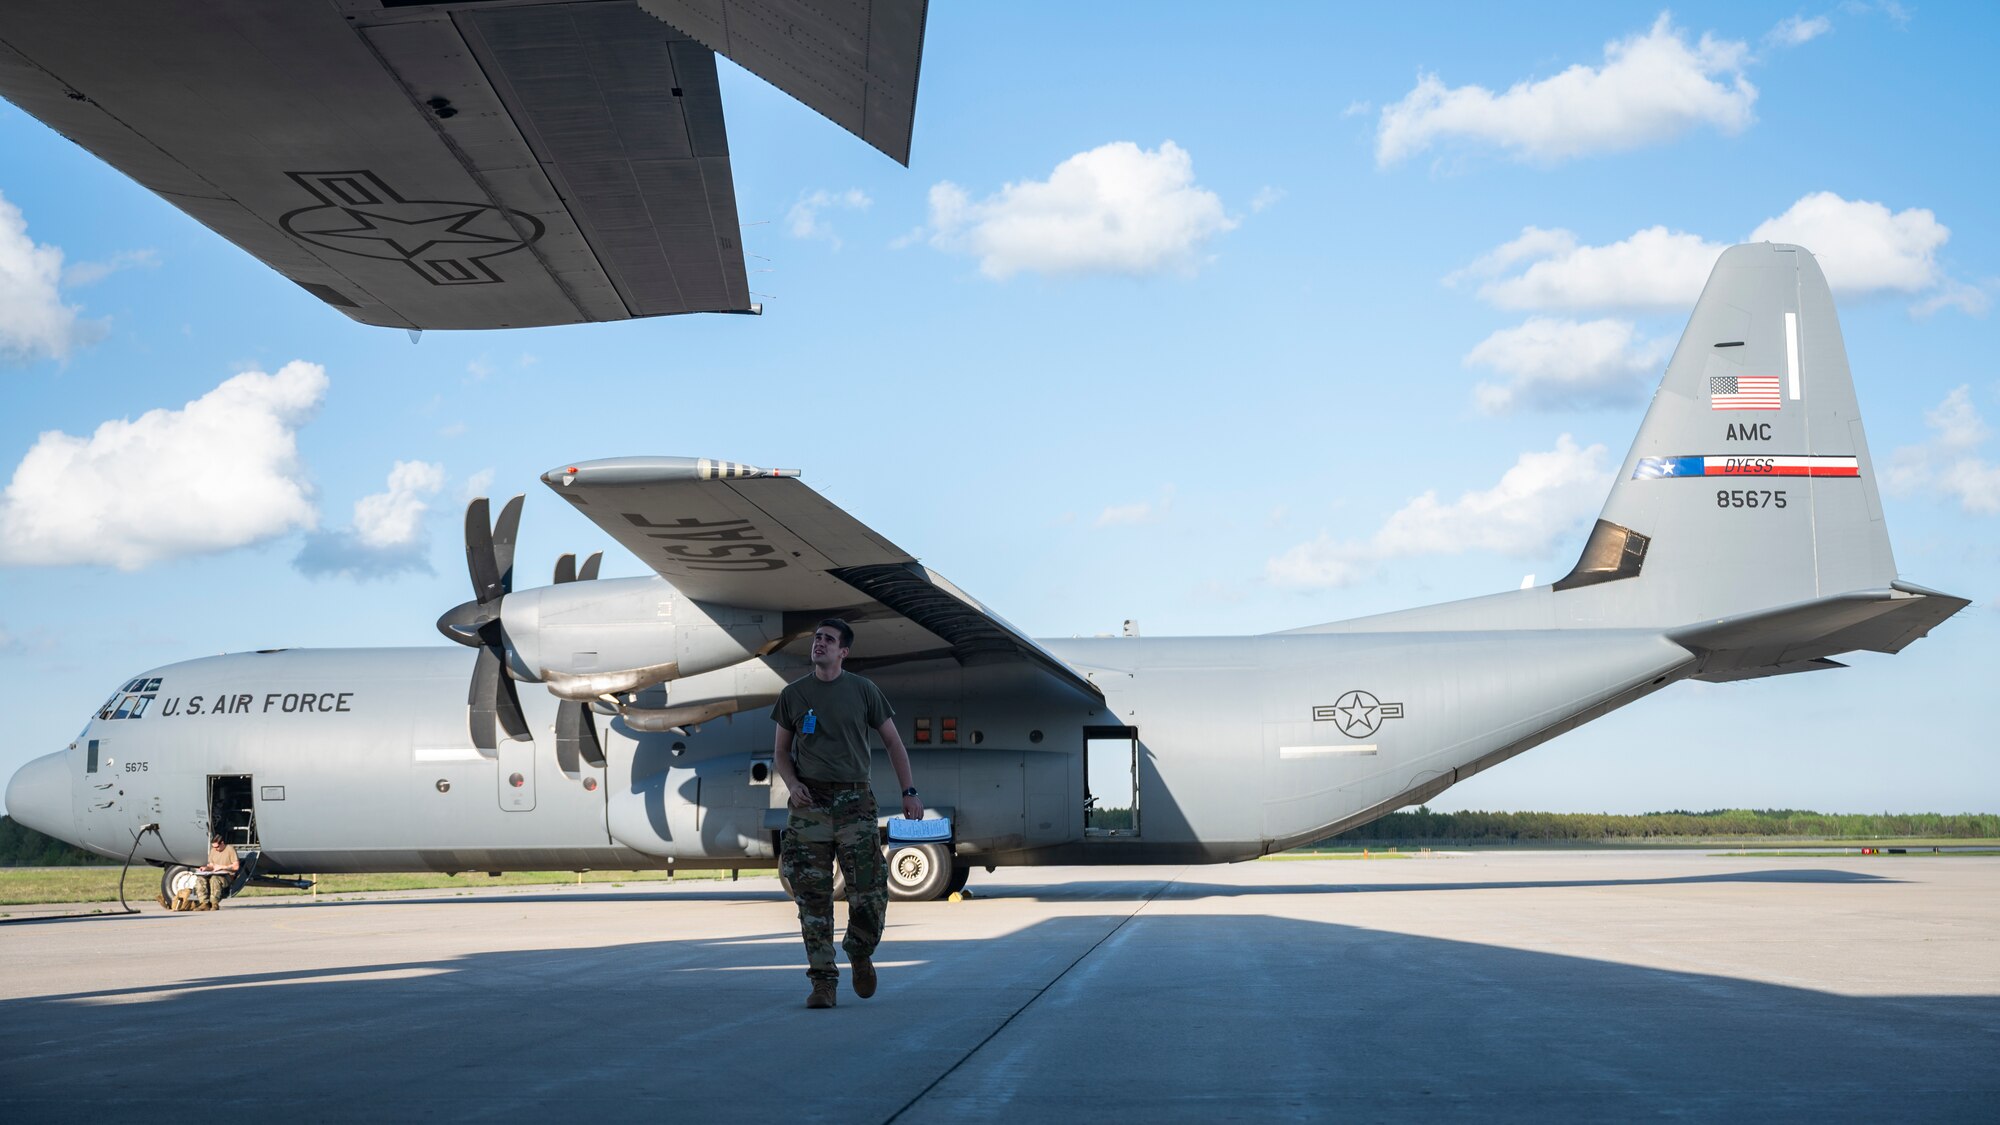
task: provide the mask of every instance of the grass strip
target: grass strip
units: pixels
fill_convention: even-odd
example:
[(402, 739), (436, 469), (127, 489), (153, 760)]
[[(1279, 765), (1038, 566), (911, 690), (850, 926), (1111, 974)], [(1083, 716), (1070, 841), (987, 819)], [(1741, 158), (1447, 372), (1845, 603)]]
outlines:
[[(120, 868), (111, 867), (0, 868), (0, 905), (116, 902)], [(478, 889), (501, 886), (576, 885), (580, 880), (577, 872), (547, 871), (539, 872), (507, 872), (494, 877), (482, 873), (453, 876), (430, 873), (332, 874), (317, 877), (320, 895), (416, 889)], [(728, 870), (583, 871), (581, 883), (619, 886), (631, 882), (703, 880), (726, 880), (731, 876)], [(158, 893), (160, 876), (158, 868), (134, 866), (126, 882), (126, 898), (135, 905), (153, 901)], [(243, 897), (296, 897), (308, 895), (312, 892), (282, 888), (252, 887), (242, 892)], [(775, 874), (775, 869), (745, 868), (741, 873), (746, 876)]]

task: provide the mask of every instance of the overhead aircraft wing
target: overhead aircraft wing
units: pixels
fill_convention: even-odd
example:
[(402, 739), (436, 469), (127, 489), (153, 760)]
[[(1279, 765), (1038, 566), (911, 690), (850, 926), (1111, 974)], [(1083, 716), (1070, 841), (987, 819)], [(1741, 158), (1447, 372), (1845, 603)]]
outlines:
[[(904, 161), (927, 0), (452, 0), (431, 5), (400, 0), (9, 0), (0, 6), (0, 94), (358, 322), (413, 329), (524, 327), (702, 312), (751, 312), (714, 52), (684, 27), (752, 55), (751, 69), (789, 79), (788, 90), (825, 78), (809, 104)], [(863, 112), (834, 112), (855, 97)]]
[(858, 655), (872, 659), (949, 657), (965, 664), (1022, 660), (1088, 695), (1100, 694), (1090, 682), (990, 610), (797, 479), (797, 473), (702, 458), (634, 457), (589, 461), (553, 469), (541, 476), (548, 486), (687, 597), (704, 602), (785, 613), (786, 631), (803, 640), (822, 616), (841, 615), (856, 627)]
[(641, 0), (642, 6), (817, 111), (902, 164), (908, 164), (927, 3), (877, 0), (825, 0), (808, 6), (761, 0)]

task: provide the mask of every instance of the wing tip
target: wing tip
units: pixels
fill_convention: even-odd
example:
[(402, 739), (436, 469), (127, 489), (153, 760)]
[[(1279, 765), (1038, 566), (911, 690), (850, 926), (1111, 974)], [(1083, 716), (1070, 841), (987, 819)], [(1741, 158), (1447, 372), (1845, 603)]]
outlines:
[(544, 483), (559, 490), (581, 482), (593, 485), (649, 485), (673, 483), (799, 478), (803, 471), (796, 469), (765, 469), (747, 463), (707, 458), (675, 457), (619, 457), (577, 462), (551, 469), (540, 476)]

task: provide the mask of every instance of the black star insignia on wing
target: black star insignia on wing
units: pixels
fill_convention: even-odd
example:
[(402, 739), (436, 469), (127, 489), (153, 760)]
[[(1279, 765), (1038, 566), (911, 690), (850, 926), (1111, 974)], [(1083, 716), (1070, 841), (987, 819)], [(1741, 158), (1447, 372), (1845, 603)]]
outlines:
[(317, 232), (317, 237), (357, 239), (382, 242), (406, 259), (414, 259), (434, 246), (466, 244), (481, 245), (518, 243), (519, 238), (490, 236), (463, 228), (493, 209), (484, 207), (415, 220), (406, 220), (349, 207), (341, 209), (359, 225), (353, 228)]

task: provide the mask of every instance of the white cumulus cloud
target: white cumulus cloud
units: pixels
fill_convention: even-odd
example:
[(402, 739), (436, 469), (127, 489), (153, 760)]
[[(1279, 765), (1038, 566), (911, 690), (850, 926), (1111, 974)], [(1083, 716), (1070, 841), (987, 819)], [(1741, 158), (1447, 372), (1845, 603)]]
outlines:
[(1467, 366), (1487, 368), (1510, 377), (1503, 383), (1481, 383), (1474, 392), (1481, 410), (1502, 414), (1518, 408), (1549, 409), (1619, 405), (1640, 400), (1671, 351), (1671, 340), (1641, 336), (1629, 320), (1599, 319), (1585, 322), (1537, 316), (1516, 327), (1496, 331), (1472, 349), (1464, 361)]
[(1799, 46), (1831, 31), (1832, 27), (1830, 19), (1824, 16), (1806, 17), (1794, 14), (1781, 20), (1765, 36), (1766, 42), (1787, 47)]
[(1966, 283), (1948, 277), (1943, 279), (1939, 287), (1923, 300), (1911, 306), (1910, 312), (1916, 317), (1929, 317), (1946, 308), (1952, 308), (1971, 316), (1983, 317), (1990, 308), (1990, 296), (1985, 286)]
[(463, 499), (468, 502), (474, 498), (487, 495), (496, 476), (496, 470), (490, 466), (474, 472), (466, 478), (461, 491)]
[(1905, 494), (1928, 491), (1956, 500), (1965, 512), (1987, 515), (2000, 514), (2000, 465), (1983, 458), (1981, 450), (1990, 432), (1971, 399), (1970, 387), (1961, 385), (1925, 416), (1933, 435), (1928, 441), (1896, 450), (1882, 479), (1887, 490)]
[(1171, 511), (1175, 488), (1170, 484), (1163, 487), (1157, 501), (1142, 501), (1105, 507), (1093, 521), (1093, 526), (1100, 528), (1142, 524), (1156, 521)]
[(858, 188), (851, 188), (843, 192), (834, 192), (822, 189), (802, 194), (789, 210), (786, 221), (792, 236), (803, 239), (821, 239), (829, 241), (837, 250), (843, 243), (822, 214), (829, 209), (864, 210), (872, 206), (872, 199)]
[(1061, 162), (1046, 180), (1009, 183), (992, 195), (976, 200), (962, 187), (945, 180), (930, 191), (929, 242), (938, 249), (974, 255), (985, 275), (1002, 280), (1022, 272), (1062, 275), (1105, 274), (1139, 276), (1166, 274), (1193, 275), (1202, 263), (1208, 240), (1237, 226), (1217, 195), (1195, 184), (1191, 155), (1170, 140), (1151, 151), (1121, 140), (1075, 155)]
[(1831, 192), (1821, 191), (1802, 197), (1783, 214), (1765, 221), (1752, 231), (1748, 240), (1795, 243), (1813, 252), (1836, 294), (1859, 294), (1888, 289), (1912, 294), (1935, 287), (1943, 277), (1935, 259), (1937, 251), (1951, 235), (1929, 209), (1911, 208), (1892, 213), (1886, 205), (1873, 201), (1847, 200)]
[[(1499, 308), (1533, 310), (1623, 309), (1645, 311), (1685, 311), (1696, 300), (1717, 258), (1730, 244), (1655, 225), (1605, 245), (1585, 245), (1572, 231), (1532, 227), (1443, 279), (1448, 286), (1476, 282), (1479, 298)], [(1912, 311), (1931, 312), (1947, 306), (1983, 313), (1985, 292), (1947, 278), (1935, 259), (1951, 233), (1927, 208), (1894, 211), (1880, 202), (1847, 199), (1825, 191), (1804, 195), (1781, 214), (1757, 225), (1743, 241), (1795, 243), (1814, 253), (1836, 295), (1853, 296), (1889, 291), (1936, 294)]]
[(41, 358), (66, 359), (74, 350), (103, 336), (104, 324), (82, 318), (80, 307), (63, 303), (59, 287), (63, 274), (63, 252), (57, 247), (37, 244), (28, 236), (26, 219), (20, 209), (0, 194), (0, 362), (25, 362)]
[(1606, 450), (1602, 443), (1580, 448), (1569, 434), (1562, 434), (1552, 451), (1523, 453), (1493, 488), (1467, 492), (1451, 503), (1442, 503), (1433, 490), (1418, 496), (1388, 518), (1382, 527), (1366, 538), (1338, 538), (1327, 532), (1266, 561), (1266, 578), (1275, 585), (1297, 588), (1318, 588), (1347, 585), (1365, 578), (1382, 562), (1396, 558), (1487, 550), (1513, 556), (1532, 556), (1548, 550), (1557, 538), (1600, 510), (1607, 487)]
[(1416, 86), (1401, 100), (1384, 108), (1378, 121), (1377, 162), (1384, 168), (1441, 142), (1457, 140), (1496, 146), (1524, 159), (1552, 162), (1592, 153), (1627, 150), (1670, 139), (1698, 126), (1710, 126), (1730, 135), (1751, 125), (1757, 91), (1742, 73), (1749, 56), (1747, 44), (1704, 35), (1694, 44), (1662, 13), (1648, 31), (1606, 44), (1602, 67), (1576, 64), (1549, 78), (1519, 82), (1500, 95), (1477, 85), (1449, 87), (1435, 74), (1420, 74)]
[(397, 461), (391, 469), (386, 492), (365, 496), (354, 505), (354, 524), (358, 538), (364, 544), (375, 547), (405, 546), (417, 541), (420, 535), (422, 514), (429, 508), (423, 497), (436, 494), (444, 484), (444, 472), (441, 465), (419, 461)]
[(149, 249), (117, 252), (108, 260), (78, 262), (64, 268), (62, 272), (62, 285), (72, 287), (79, 287), (94, 284), (119, 271), (132, 268), (155, 268), (160, 264), (157, 250)]
[(319, 405), (329, 381), (321, 365), (295, 360), (273, 374), (253, 370), (235, 376), (178, 410), (154, 409), (136, 419), (104, 421), (88, 439), (56, 431), (43, 432), (16, 469), (0, 500), (0, 563), (16, 565), (106, 564), (130, 571), (164, 559), (224, 551), (316, 524), (311, 489), (298, 455), (296, 433)]
[(1482, 277), (1478, 297), (1495, 306), (1508, 309), (1567, 310), (1606, 308), (1667, 311), (1687, 308), (1699, 294), (1717, 258), (1728, 246), (1657, 225), (1601, 247), (1582, 244), (1570, 230), (1527, 227), (1517, 239), (1502, 245), (1444, 280), (1449, 284)]
[(422, 520), (429, 507), (428, 498), (437, 494), (446, 482), (443, 465), (420, 461), (396, 461), (390, 471), (385, 491), (363, 497), (354, 504), (351, 528), (309, 534), (293, 564), (302, 572), (313, 576), (342, 575), (365, 579), (411, 570), (429, 572), (428, 542)]

